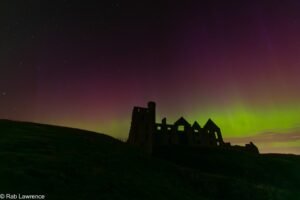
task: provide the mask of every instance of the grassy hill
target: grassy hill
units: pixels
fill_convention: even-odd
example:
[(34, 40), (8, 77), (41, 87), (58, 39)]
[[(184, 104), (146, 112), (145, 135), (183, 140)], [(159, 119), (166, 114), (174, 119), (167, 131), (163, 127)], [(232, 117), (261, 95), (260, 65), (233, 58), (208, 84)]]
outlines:
[(155, 157), (151, 157), (136, 149), (106, 135), (75, 129), (30, 123), (0, 120), (0, 193), (42, 194), (46, 194), (47, 199), (139, 199), (201, 199), (300, 199), (300, 175), (300, 157), (292, 155), (258, 155), (235, 151), (223, 151), (215, 149), (190, 149), (180, 148), (174, 149), (174, 154), (170, 155), (167, 150), (163, 150)]

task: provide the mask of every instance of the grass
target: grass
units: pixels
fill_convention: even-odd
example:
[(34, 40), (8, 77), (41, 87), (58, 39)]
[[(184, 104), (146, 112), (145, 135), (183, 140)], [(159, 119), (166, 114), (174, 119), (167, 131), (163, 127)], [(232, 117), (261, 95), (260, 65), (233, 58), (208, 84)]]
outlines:
[(133, 199), (178, 199), (182, 200), (189, 199), (273, 199), (300, 199), (300, 194), (298, 190), (300, 183), (300, 157), (291, 155), (258, 155), (235, 151), (224, 151), (216, 149), (201, 149), (179, 148), (173, 149), (170, 155), (170, 149), (163, 149), (154, 157), (147, 155), (141, 151), (107, 135), (69, 128), (14, 121), (0, 120), (0, 193), (45, 194), (48, 199)]

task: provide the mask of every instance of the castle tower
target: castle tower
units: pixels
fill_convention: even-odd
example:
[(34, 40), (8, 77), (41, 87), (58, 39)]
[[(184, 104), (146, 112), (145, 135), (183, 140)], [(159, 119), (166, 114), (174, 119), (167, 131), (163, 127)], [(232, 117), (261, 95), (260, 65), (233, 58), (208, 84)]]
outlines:
[(148, 130), (147, 132), (148, 136), (146, 144), (146, 151), (150, 154), (152, 153), (153, 147), (154, 134), (156, 126), (156, 103), (154, 102), (148, 102), (148, 111), (149, 115), (148, 124)]
[(156, 106), (155, 102), (148, 102), (148, 107), (146, 108), (138, 107), (134, 107), (132, 114), (132, 118), (130, 130), (129, 135), (127, 142), (127, 143), (135, 145), (140, 147), (144, 149), (147, 153), (151, 154), (152, 152), (153, 136), (155, 130), (156, 110), (155, 112)]
[(155, 126), (156, 120), (156, 103), (154, 102), (148, 102), (148, 107), (150, 122), (153, 126), (153, 128), (155, 127), (154, 124)]

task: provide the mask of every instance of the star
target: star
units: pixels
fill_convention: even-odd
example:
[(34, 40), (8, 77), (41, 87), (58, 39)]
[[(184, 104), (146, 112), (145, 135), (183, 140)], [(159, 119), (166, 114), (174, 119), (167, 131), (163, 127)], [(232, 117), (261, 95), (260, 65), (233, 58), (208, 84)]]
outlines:
[(2, 92), (2, 96), (6, 96), (8, 94), (6, 92)]

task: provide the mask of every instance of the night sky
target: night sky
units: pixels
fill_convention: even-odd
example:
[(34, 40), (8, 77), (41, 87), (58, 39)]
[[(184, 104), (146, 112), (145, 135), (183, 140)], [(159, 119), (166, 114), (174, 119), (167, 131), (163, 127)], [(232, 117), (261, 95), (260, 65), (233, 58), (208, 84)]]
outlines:
[(182, 115), (192, 123), (195, 119), (202, 125), (211, 117), (221, 129), (225, 140), (237, 144), (243, 144), (252, 141), (264, 152), (300, 153), (300, 2), (296, 0), (261, 0), (227, 1), (223, 0), (191, 1), (120, 1), (116, 0), (95, 2), (70, 0), (50, 1), (21, 1), (1, 0), (0, 8), (0, 118), (44, 123), (67, 126), (91, 130), (108, 134), (120, 139), (127, 139), (133, 105), (144, 106), (151, 100), (157, 102), (157, 121), (166, 116), (171, 124)]

